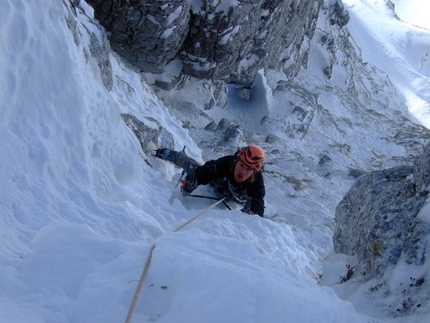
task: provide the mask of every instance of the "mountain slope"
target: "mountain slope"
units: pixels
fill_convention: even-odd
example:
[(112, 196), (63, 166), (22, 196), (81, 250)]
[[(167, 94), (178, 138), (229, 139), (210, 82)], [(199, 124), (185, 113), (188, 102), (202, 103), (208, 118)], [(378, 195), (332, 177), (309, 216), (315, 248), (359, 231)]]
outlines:
[[(375, 109), (366, 109), (364, 91), (357, 94), (357, 100), (348, 100), (345, 90), (324, 82), (320, 72), (326, 65), (310, 66), (294, 84), (287, 84), (280, 73), (262, 73), (252, 89), (254, 98), (247, 103), (230, 96), (230, 104), (223, 109), (202, 111), (195, 102), (204, 93), (205, 84), (189, 81), (180, 93), (168, 92), (172, 103), (167, 107), (139, 73), (111, 51), (104, 31), (93, 19), (91, 8), (86, 3), (41, 1), (36, 4), (18, 0), (7, 0), (0, 14), (0, 28), (2, 32), (0, 63), (2, 81), (0, 119), (1, 179), (0, 194), (0, 322), (117, 322), (125, 319), (151, 246), (156, 246), (148, 273), (134, 312), (132, 322), (286, 322), (369, 322), (350, 303), (341, 299), (329, 288), (316, 285), (323, 271), (321, 260), (332, 251), (334, 207), (355, 180), (348, 173), (348, 167), (364, 171), (373, 167), (383, 167), (408, 160), (424, 141), (418, 132), (406, 140), (392, 143), (382, 136), (395, 133), (397, 123), (404, 122), (415, 131), (416, 127), (405, 118), (405, 106), (388, 80), (386, 86), (393, 94), (383, 116), (390, 122), (377, 122), (382, 115)], [(236, 209), (229, 211), (219, 205), (176, 234), (171, 231), (212, 204), (212, 200), (183, 198), (175, 187), (180, 171), (169, 164), (155, 159), (150, 152), (157, 147), (168, 146), (185, 150), (199, 161), (229, 153), (248, 141), (260, 142), (269, 155), (265, 175), (267, 190), (267, 218), (251, 217)], [(144, 149), (120, 116), (127, 113), (144, 122), (147, 140)], [(224, 117), (231, 121), (230, 127), (209, 130), (194, 126), (214, 121), (218, 126)], [(184, 106), (195, 112), (196, 122), (187, 122)], [(334, 277), (346, 274), (337, 268), (324, 272)], [(383, 76), (370, 68), (378, 84), (386, 82)], [(327, 88), (345, 98), (342, 104)], [(211, 194), (210, 188), (200, 187), (199, 193)], [(367, 134), (354, 141), (358, 129)], [(351, 104), (356, 114), (342, 108)], [(317, 62), (318, 53), (313, 52), (313, 62)], [(226, 138), (225, 129), (232, 130)]]

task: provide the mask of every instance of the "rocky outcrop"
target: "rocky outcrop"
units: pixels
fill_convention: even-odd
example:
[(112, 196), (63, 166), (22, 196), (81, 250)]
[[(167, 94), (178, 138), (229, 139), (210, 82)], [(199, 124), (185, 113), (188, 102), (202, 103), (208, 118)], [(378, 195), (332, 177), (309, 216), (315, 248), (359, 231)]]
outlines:
[[(269, 1), (238, 1), (236, 6), (226, 7), (222, 1), (212, 2), (203, 2), (202, 7), (194, 10), (189, 34), (180, 55), (184, 64), (184, 72), (202, 78), (220, 79), (241, 84), (251, 84), (258, 70), (264, 67), (271, 68), (278, 67), (291, 57), (291, 52), (299, 51), (303, 44), (307, 42), (312, 38), (315, 28), (321, 1), (273, 0)], [(307, 51), (294, 62), (300, 66), (306, 58)]]
[[(190, 0), (129, 1), (111, 0), (86, 0), (94, 9), (95, 16), (109, 33), (111, 45), (114, 50), (145, 72), (160, 73), (164, 66), (176, 57), (181, 59), (184, 73), (197, 78), (220, 80), (249, 86), (260, 68), (276, 68), (290, 61), (289, 77), (294, 77), (307, 59), (309, 42), (313, 36), (322, 0), (301, 0), (208, 1), (194, 2)], [(337, 0), (333, 0), (334, 17), (340, 16), (334, 23), (345, 23), (345, 16), (341, 2)]]
[(161, 72), (166, 63), (173, 59), (180, 50), (190, 28), (191, 0), (150, 0), (132, 1), (110, 0), (86, 0), (94, 9), (94, 16), (101, 24), (107, 30), (112, 49), (143, 71), (157, 73)]
[(333, 238), (335, 251), (343, 254), (356, 256), (359, 264), (357, 269), (363, 274), (370, 278), (383, 273), (391, 265), (395, 265), (399, 262), (402, 254), (402, 261), (419, 266), (424, 264), (426, 251), (429, 242), (430, 224), (417, 217), (428, 197), (428, 189), (430, 182), (430, 143), (425, 148), (424, 153), (416, 158), (413, 166), (400, 166), (386, 170), (374, 171), (359, 178), (337, 207), (335, 216), (336, 226)]
[[(168, 148), (173, 148), (174, 138), (172, 134), (168, 132), (160, 125), (158, 121), (152, 118), (148, 117), (144, 117), (143, 120), (140, 120), (136, 117), (130, 114), (120, 114), (125, 124), (132, 130), (134, 134), (137, 138), (141, 146), (143, 152), (149, 155), (152, 155), (153, 151), (160, 146)], [(159, 139), (163, 137), (163, 140)]]

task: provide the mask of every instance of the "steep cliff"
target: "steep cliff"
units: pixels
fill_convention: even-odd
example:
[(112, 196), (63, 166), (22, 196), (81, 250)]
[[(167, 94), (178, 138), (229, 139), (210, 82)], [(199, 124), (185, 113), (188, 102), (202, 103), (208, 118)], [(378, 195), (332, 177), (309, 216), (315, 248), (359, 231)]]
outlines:
[[(203, 79), (222, 80), (250, 86), (260, 68), (278, 68), (289, 60), (292, 66), (289, 77), (294, 77), (307, 59), (309, 43), (313, 36), (322, 0), (269, 0), (205, 1), (177, 0), (142, 1), (94, 0), (87, 0), (95, 9), (95, 16), (108, 32), (112, 48), (144, 72), (160, 73), (166, 64), (177, 57), (181, 60), (183, 72), (190, 76)], [(336, 10), (342, 14), (342, 4), (336, 0)]]

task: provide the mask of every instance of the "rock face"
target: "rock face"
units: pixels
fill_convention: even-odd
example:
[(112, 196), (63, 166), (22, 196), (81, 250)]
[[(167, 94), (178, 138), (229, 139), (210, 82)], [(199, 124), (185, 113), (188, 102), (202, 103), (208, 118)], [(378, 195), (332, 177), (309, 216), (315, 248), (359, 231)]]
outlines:
[(103, 0), (86, 0), (94, 9), (94, 16), (102, 24), (109, 34), (109, 39), (113, 50), (144, 71), (155, 73), (161, 72), (166, 63), (173, 59), (181, 48), (190, 28), (191, 0), (143, 0), (139, 1)]
[(158, 147), (160, 137), (164, 138), (164, 147), (169, 148), (173, 148), (174, 139), (172, 134), (168, 133), (159, 123), (158, 121), (151, 118), (144, 118), (143, 121), (132, 115), (128, 114), (121, 114), (121, 116), (126, 125), (131, 129), (139, 141), (143, 152), (151, 154), (154, 149)]
[(428, 187), (430, 183), (430, 143), (425, 148), (424, 153), (416, 158), (413, 166), (400, 166), (386, 170), (372, 172), (359, 178), (337, 207), (335, 216), (336, 226), (333, 238), (335, 252), (357, 256), (360, 271), (370, 278), (383, 273), (388, 266), (398, 264), (401, 254), (406, 263), (419, 266), (424, 264), (426, 251), (429, 242), (430, 224), (417, 217), (425, 202), (428, 197)]
[[(260, 68), (273, 68), (281, 66), (287, 61), (291, 61), (290, 77), (294, 77), (306, 61), (308, 53), (308, 44), (313, 36), (320, 8), (324, 0), (242, 0), (230, 1), (152, 0), (130, 1), (108, 0), (87, 0), (94, 7), (95, 16), (110, 34), (111, 45), (114, 50), (145, 72), (159, 73), (167, 63), (176, 57), (181, 59), (184, 73), (197, 78), (220, 80), (249, 86)], [(340, 1), (333, 0), (334, 17), (340, 16), (333, 23), (346, 23), (348, 18)]]

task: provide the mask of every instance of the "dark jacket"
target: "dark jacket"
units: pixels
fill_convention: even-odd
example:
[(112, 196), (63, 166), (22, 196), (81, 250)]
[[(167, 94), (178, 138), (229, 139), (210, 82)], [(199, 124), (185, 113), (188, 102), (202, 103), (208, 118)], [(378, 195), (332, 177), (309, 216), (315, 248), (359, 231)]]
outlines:
[(233, 155), (229, 155), (218, 159), (209, 161), (195, 169), (195, 174), (198, 185), (202, 185), (209, 184), (214, 187), (221, 195), (226, 196), (229, 200), (233, 200), (238, 203), (244, 205), (245, 213), (250, 211), (263, 217), (264, 213), (264, 203), (265, 189), (263, 177), (261, 171), (255, 173), (247, 180), (241, 183), (236, 183), (234, 180), (234, 169), (237, 158)]

